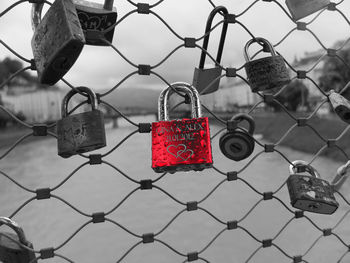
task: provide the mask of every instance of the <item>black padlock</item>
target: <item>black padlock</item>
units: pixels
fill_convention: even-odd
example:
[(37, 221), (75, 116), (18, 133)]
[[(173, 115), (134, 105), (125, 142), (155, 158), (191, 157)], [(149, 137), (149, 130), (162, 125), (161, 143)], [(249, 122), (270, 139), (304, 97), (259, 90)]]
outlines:
[[(334, 190), (332, 185), (328, 181), (321, 179), (318, 173), (315, 168), (305, 162), (305, 161), (298, 160), (291, 163), (294, 165), (290, 165), (290, 175), (287, 181), (287, 185), (291, 201), (291, 205), (295, 208), (306, 211), (323, 214), (330, 214), (334, 213), (337, 209), (339, 205), (334, 196)], [(306, 172), (309, 174), (307, 175), (299, 173)]]
[[(5, 217), (0, 217), (0, 225), (4, 224), (8, 226), (14, 230), (16, 234), (12, 233), (4, 232), (0, 232), (0, 262), (5, 263), (37, 263), (34, 251), (30, 250), (33, 249), (33, 245), (26, 238), (23, 230), (17, 223), (10, 219)], [(31, 249), (24, 248), (20, 246), (22, 245)]]
[(56, 0), (49, 9), (41, 21), (41, 14), (43, 3), (34, 3), (32, 10), (32, 22), (34, 33), (31, 43), (36, 67), (38, 75), (39, 83), (53, 85), (61, 79), (69, 70), (73, 65), (79, 56), (83, 48), (85, 41), (84, 35), (81, 27), (75, 7), (72, 0)]
[(219, 89), (220, 78), (222, 70), (220, 66), (221, 59), (228, 26), (228, 23), (225, 19), (224, 21), (221, 34), (218, 50), (214, 68), (204, 68), (206, 53), (208, 46), (209, 39), (211, 31), (212, 22), (216, 14), (220, 12), (225, 15), (229, 14), (227, 10), (224, 6), (218, 6), (212, 10), (208, 17), (205, 32), (200, 60), (199, 67), (195, 69), (193, 80), (193, 85), (198, 91), (201, 95), (206, 94), (213, 93)]
[[(227, 124), (227, 131), (220, 136), (219, 143), (220, 149), (223, 154), (228, 158), (235, 161), (239, 161), (244, 159), (250, 156), (254, 152), (255, 142), (253, 136), (255, 128), (255, 123), (253, 119), (250, 115), (241, 113), (234, 116)], [(249, 126), (248, 130), (238, 126), (238, 124), (244, 120), (248, 122)]]
[(291, 14), (294, 21), (296, 21), (314, 13), (326, 7), (330, 2), (330, 0), (286, 0), (286, 4)]
[[(263, 38), (258, 37), (248, 41), (245, 46), (244, 55), (246, 62), (244, 66), (247, 74), (248, 81), (252, 91), (253, 92), (263, 91), (273, 89), (280, 89), (291, 81), (289, 72), (282, 56), (276, 54), (275, 50), (271, 43), (267, 40)], [(270, 50), (271, 56), (261, 58), (253, 60), (249, 57), (248, 52), (248, 48), (256, 42), (264, 46), (264, 50)]]
[(328, 99), (329, 97), (329, 100), (333, 109), (340, 119), (349, 124), (350, 124), (350, 102), (344, 97), (338, 93), (337, 93), (333, 90), (331, 90)]
[(104, 115), (98, 108), (98, 100), (95, 93), (90, 89), (86, 87), (77, 87), (76, 89), (88, 96), (92, 107), (91, 111), (76, 114), (68, 115), (68, 103), (72, 96), (78, 92), (73, 89), (67, 93), (62, 102), (62, 119), (57, 121), (57, 137), (58, 155), (64, 158), (67, 158), (73, 155), (90, 151), (106, 146), (106, 139), (104, 123)]
[[(107, 29), (116, 23), (117, 17), (117, 11), (113, 4), (114, 0), (105, 0), (104, 5), (97, 3), (91, 2), (83, 0), (74, 0), (79, 19), (86, 39), (86, 44), (90, 45), (101, 46), (109, 46), (103, 39), (105, 39), (110, 42), (112, 42), (114, 33), (114, 28)], [(100, 32), (106, 30), (106, 32)]]

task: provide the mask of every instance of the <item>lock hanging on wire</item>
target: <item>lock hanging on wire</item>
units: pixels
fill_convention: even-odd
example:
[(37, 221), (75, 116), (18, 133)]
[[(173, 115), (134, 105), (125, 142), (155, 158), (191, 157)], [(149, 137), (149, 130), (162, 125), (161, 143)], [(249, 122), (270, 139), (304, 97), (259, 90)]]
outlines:
[(22, 228), (15, 222), (9, 218), (4, 217), (0, 217), (0, 225), (4, 224), (14, 230), (15, 233), (5, 232), (0, 232), (0, 262), (5, 263), (37, 263), (32, 243), (27, 240), (24, 232)]
[[(62, 119), (57, 121), (57, 141), (58, 153), (61, 157), (66, 158), (76, 154), (92, 151), (106, 146), (106, 139), (104, 121), (104, 116), (102, 111), (98, 110), (98, 100), (96, 94), (90, 89), (86, 87), (77, 87), (76, 90), (72, 89), (66, 95), (63, 100), (61, 108)], [(77, 90), (87, 95), (91, 104), (92, 109), (93, 110), (76, 114), (68, 115), (68, 105), (69, 101), (77, 92)]]
[(43, 3), (33, 3), (32, 10), (32, 25), (34, 32), (31, 43), (35, 63), (38, 75), (39, 82), (43, 84), (53, 85), (61, 79), (71, 68), (79, 56), (85, 43), (85, 39), (78, 17), (75, 7), (72, 0), (55, 0), (42, 19), (41, 18)]
[[(211, 168), (213, 163), (210, 136), (210, 132), (208, 118), (201, 116), (201, 108), (198, 91), (194, 87), (187, 83), (181, 82), (176, 82), (161, 92), (158, 102), (158, 112), (159, 122), (152, 122), (152, 167), (154, 171), (158, 173), (167, 172), (173, 173), (177, 171), (187, 171), (192, 170), (199, 171), (207, 168)], [(191, 98), (192, 119), (170, 120), (168, 106), (169, 97), (175, 90), (179, 92), (183, 92)]]
[[(116, 22), (117, 18), (117, 11), (113, 4), (114, 0), (105, 0), (103, 4), (96, 3), (83, 0), (74, 0), (77, 12), (85, 37), (87, 45), (104, 46), (110, 45), (104, 41), (105, 38), (108, 42), (112, 42), (114, 33), (114, 28), (108, 29), (110, 27)], [(107, 32), (100, 33), (105, 30)]]
[(330, 2), (330, 0), (286, 0), (286, 4), (291, 14), (294, 21), (295, 21), (299, 20), (316, 12), (326, 7)]
[(337, 93), (333, 90), (331, 90), (328, 98), (335, 113), (337, 114), (340, 119), (349, 124), (350, 124), (350, 103), (348, 100), (338, 93)]
[[(290, 176), (287, 180), (287, 185), (289, 193), (292, 206), (298, 209), (311, 212), (323, 214), (331, 214), (335, 212), (339, 206), (339, 205), (334, 196), (334, 190), (332, 185), (328, 181), (321, 179), (319, 174), (315, 168), (308, 164), (304, 161), (300, 160), (297, 160), (291, 163), (294, 164), (289, 167), (290, 172)], [(299, 174), (306, 171), (309, 175)]]
[[(244, 55), (246, 62), (244, 66), (247, 76), (249, 84), (251, 88), (252, 92), (256, 92), (274, 89), (280, 89), (291, 81), (290, 77), (289, 72), (282, 56), (276, 54), (275, 50), (271, 43), (267, 40), (261, 37), (257, 37), (248, 41), (245, 46), (244, 51)], [(263, 45), (263, 50), (267, 49), (271, 54), (271, 56), (261, 58), (253, 60), (249, 57), (248, 51), (249, 47), (256, 42)]]
[(211, 31), (212, 22), (216, 14), (221, 13), (227, 16), (228, 12), (225, 6), (218, 6), (212, 10), (208, 17), (205, 32), (200, 60), (199, 67), (195, 69), (193, 80), (193, 85), (198, 91), (202, 95), (212, 93), (219, 89), (220, 78), (222, 70), (220, 64), (222, 55), (228, 26), (228, 22), (224, 19), (220, 40), (217, 55), (214, 68), (204, 68), (207, 49), (210, 35)]
[(346, 180), (349, 176), (348, 171), (350, 167), (350, 160), (345, 163), (345, 164), (340, 166), (337, 170), (336, 175), (332, 182), (332, 187), (333, 185), (334, 190), (339, 191), (342, 186)]
[[(220, 136), (219, 143), (220, 149), (223, 154), (228, 158), (235, 161), (239, 161), (245, 159), (251, 155), (254, 151), (255, 143), (253, 136), (255, 128), (255, 123), (253, 119), (250, 115), (241, 113), (232, 117), (232, 118), (227, 124), (227, 131)], [(249, 127), (248, 130), (237, 126), (244, 120), (248, 122)]]

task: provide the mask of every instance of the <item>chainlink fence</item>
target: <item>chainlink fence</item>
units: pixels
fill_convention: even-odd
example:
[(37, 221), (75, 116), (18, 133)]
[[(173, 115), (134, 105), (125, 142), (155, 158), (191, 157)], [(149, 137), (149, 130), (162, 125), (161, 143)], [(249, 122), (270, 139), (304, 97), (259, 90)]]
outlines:
[[(62, 247), (69, 246), (74, 236), (91, 224), (101, 224), (108, 222), (132, 236), (138, 240), (115, 261), (117, 262), (128, 262), (128, 255), (139, 247), (152, 243), (160, 243), (170, 254), (175, 254), (181, 259), (177, 262), (214, 262), (205, 252), (216, 244), (225, 233), (229, 232), (233, 237), (238, 230), (255, 244), (251, 249), (251, 254), (247, 256), (244, 262), (267, 262), (259, 257), (259, 251), (273, 247), (285, 258), (284, 262), (317, 262), (307, 257), (323, 239), (332, 238), (330, 242), (335, 242), (341, 252), (340, 256), (333, 257), (332, 262), (349, 262), (350, 241), (337, 230), (341, 225), (346, 224), (350, 210), (350, 201), (341, 193), (336, 190), (336, 197), (340, 204), (338, 212), (342, 214), (336, 224), (323, 228), (309, 213), (293, 209), (289, 204), (289, 200), (278, 197), (278, 193), (287, 187), (285, 182), (280, 186), (264, 191), (254, 186), (254, 177), (246, 178), (242, 173), (248, 169), (259, 156), (274, 153), (281, 156), (280, 166), (288, 167), (292, 162), (283, 151), (278, 147), (287, 136), (300, 127), (307, 128), (324, 142), (323, 146), (314, 154), (312, 160), (305, 160), (311, 164), (325, 151), (329, 149), (342, 152), (345, 160), (349, 160), (349, 156), (338, 142), (348, 131), (348, 126), (340, 132), (338, 138), (326, 138), (322, 135), (308, 122), (324, 104), (329, 103), (328, 94), (320, 88), (317, 82), (309, 76), (316, 66), (328, 57), (332, 57), (340, 60), (350, 69), (345, 60), (337, 54), (346, 45), (347, 41), (337, 49), (327, 47), (310, 28), (313, 22), (317, 21), (318, 17), (326, 15), (330, 12), (337, 13), (348, 27), (350, 22), (341, 9), (344, 0), (337, 3), (331, 3), (308, 23), (302, 22), (295, 22), (295, 27), (288, 32), (279, 42), (273, 44), (276, 49), (292, 34), (298, 31), (308, 31), (324, 50), (317, 62), (307, 70), (301, 70), (292, 66), (291, 61), (285, 61), (292, 73), (293, 79), (306, 79), (312, 82), (316, 90), (323, 94), (323, 99), (318, 102), (314, 110), (309, 116), (297, 117), (275, 98), (287, 86), (277, 93), (271, 94), (257, 93), (259, 101), (245, 113), (252, 114), (266, 102), (276, 102), (280, 108), (294, 123), (286, 133), (274, 142), (266, 144), (259, 139), (255, 139), (258, 150), (240, 169), (224, 171), (214, 163), (214, 167), (211, 171), (212, 175), (221, 177), (220, 181), (200, 200), (179, 200), (171, 190), (171, 188), (165, 189), (161, 186), (164, 178), (177, 176), (166, 173), (139, 181), (134, 179), (132, 174), (128, 174), (119, 169), (118, 162), (112, 163), (106, 160), (107, 156), (119, 149), (121, 145), (127, 145), (129, 139), (138, 133), (151, 133), (150, 123), (136, 123), (117, 108), (103, 99), (123, 85), (126, 80), (134, 75), (155, 75), (165, 86), (171, 85), (165, 78), (156, 72), (157, 68), (165, 67), (164, 63), (179, 49), (192, 48), (202, 49), (200, 44), (204, 37), (196, 38), (180, 36), (167, 21), (154, 11), (156, 7), (162, 5), (167, 0), (161, 0), (154, 4), (138, 3), (128, 0), (124, 4), (130, 4), (135, 8), (123, 16), (112, 26), (107, 31), (114, 27), (117, 35), (119, 25), (125, 22), (131, 15), (150, 16), (155, 16), (159, 22), (164, 24), (171, 33), (183, 43), (174, 48), (162, 61), (155, 65), (135, 64), (120, 52), (112, 43), (108, 43), (111, 48), (111, 52), (115, 52), (136, 70), (127, 75), (117, 84), (106, 92), (98, 94), (99, 102), (107, 107), (116, 115), (127, 120), (135, 129), (109, 151), (102, 154), (80, 154), (82, 163), (55, 187), (32, 189), (25, 187), (15, 180), (8, 174), (0, 170), (0, 174), (8, 179), (8, 183), (15, 184), (32, 196), (19, 207), (14, 207), (11, 215), (0, 215), (12, 218), (30, 203), (52, 198), (58, 200), (69, 207), (87, 221), (73, 232), (71, 236), (59, 246), (54, 247), (38, 248), (34, 245), (34, 250), (22, 245), (22, 248), (34, 251), (37, 259), (46, 260), (53, 257), (58, 257), (64, 261), (74, 262), (60, 252)], [(109, 211), (97, 212), (90, 214), (86, 213), (55, 193), (57, 190), (70, 180), (83, 167), (102, 164), (109, 166), (114, 169), (117, 174), (134, 185), (122, 200), (115, 200), (116, 206)], [(122, 224), (108, 217), (122, 205), (127, 205), (130, 198), (136, 193), (142, 194), (147, 191), (159, 191), (178, 205), (179, 209), (171, 220), (164, 222), (164, 227), (157, 232), (141, 233), (133, 233), (126, 224)], [(184, 251), (163, 240), (160, 236), (185, 213), (206, 213), (220, 230), (210, 238), (205, 246), (192, 251)], [(223, 185), (232, 184), (238, 184), (256, 198), (251, 207), (244, 207), (245, 214), (239, 218), (233, 217), (229, 220), (225, 220), (206, 208), (203, 203), (222, 190)], [(256, 233), (244, 224), (246, 219), (265, 202), (270, 202), (275, 200), (282, 209), (290, 213), (290, 218), (276, 234), (262, 239), (257, 237)], [(278, 239), (294, 222), (303, 219), (310, 223), (308, 227), (314, 230), (318, 236), (311, 244), (303, 244), (303, 249), (297, 254), (289, 254)], [(20, 144), (30, 136), (49, 136), (56, 137), (55, 130), (55, 124), (31, 124), (20, 120), (9, 110), (0, 105), (1, 110), (5, 112), (18, 123), (28, 128), (28, 133), (20, 138), (0, 156), (0, 161), (6, 157)], [(242, 22), (244, 15), (261, 2), (276, 7), (292, 20), (284, 5), (277, 1), (267, 1), (258, 0), (246, 2), (247, 8), (239, 14), (230, 14), (224, 17), (212, 27), (211, 31), (218, 30), (220, 25), (226, 20), (230, 27), (240, 27), (248, 33), (252, 38), (256, 37)], [(35, 70), (34, 60), (23, 57), (0, 39), (0, 43), (8, 50), (29, 65), (14, 74), (7, 80), (0, 84), (1, 89), (23, 71)], [(219, 78), (239, 78), (249, 85), (245, 77), (244, 65), (238, 65), (234, 67), (225, 67), (221, 65), (224, 74)], [(226, 129), (227, 121), (219, 116), (203, 103), (202, 107), (211, 121), (216, 121), (222, 127), (216, 132), (212, 132), (212, 141), (217, 140), (218, 135)], [(33, 0), (21, 0), (14, 3), (0, 13), (0, 17), (11, 15), (11, 11), (18, 5), (25, 3), (42, 2)], [(213, 7), (221, 4), (203, 0), (202, 5), (209, 5)], [(63, 78), (64, 83), (72, 89), (76, 88)], [(88, 102), (84, 101), (72, 110), (71, 112)], [(172, 110), (186, 102), (184, 101), (172, 107)], [(215, 62), (214, 58), (208, 51), (207, 55)], [(222, 262), (237, 262), (226, 259)], [(98, 262), (105, 262), (102, 256)], [(182, 236), (182, 240), (186, 240), (187, 236)], [(181, 24), (186, 20), (180, 19)], [(45, 0), (45, 4), (51, 4)]]

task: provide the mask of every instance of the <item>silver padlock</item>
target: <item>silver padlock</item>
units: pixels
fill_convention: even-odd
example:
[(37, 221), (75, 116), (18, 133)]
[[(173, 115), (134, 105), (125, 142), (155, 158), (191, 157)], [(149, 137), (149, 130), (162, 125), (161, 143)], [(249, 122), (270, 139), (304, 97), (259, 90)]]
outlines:
[(69, 70), (73, 65), (79, 56), (84, 46), (85, 42), (84, 34), (83, 34), (75, 7), (72, 0), (55, 0), (54, 2), (41, 20), (41, 16), (43, 4), (34, 3), (32, 9), (32, 25), (34, 33), (31, 43), (36, 67), (38, 75), (39, 83), (53, 85), (61, 79)]
[(350, 124), (350, 102), (344, 97), (338, 93), (337, 93), (333, 90), (331, 90), (329, 96), (329, 100), (333, 109), (340, 119), (349, 124)]
[(286, 0), (286, 4), (291, 14), (294, 21), (300, 20), (301, 19), (318, 11), (326, 7), (330, 2), (330, 0)]
[[(5, 217), (0, 217), (0, 225), (4, 224), (14, 230), (16, 234), (13, 233), (3, 232), (0, 233), (0, 262), (7, 263), (37, 263), (35, 253), (29, 249), (33, 249), (33, 245), (26, 238), (23, 229), (15, 222), (9, 218)], [(21, 245), (28, 247), (29, 248), (22, 247)], [(11, 239), (7, 238), (10, 237)]]

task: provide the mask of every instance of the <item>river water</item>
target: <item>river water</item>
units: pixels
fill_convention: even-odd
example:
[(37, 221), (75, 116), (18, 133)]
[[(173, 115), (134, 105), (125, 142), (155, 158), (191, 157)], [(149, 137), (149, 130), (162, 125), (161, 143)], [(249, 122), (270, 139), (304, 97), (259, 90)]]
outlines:
[[(35, 189), (48, 187), (53, 188), (65, 180), (71, 172), (88, 160), (79, 156), (63, 159), (58, 157), (55, 138), (19, 145), (6, 157), (0, 161), (1, 170), (26, 188)], [(107, 164), (92, 166), (84, 166), (75, 173), (56, 190), (51, 193), (65, 200), (84, 213), (89, 214), (109, 211), (138, 186)], [(24, 227), (27, 236), (37, 249), (60, 246), (76, 231), (89, 220), (56, 197), (44, 200), (35, 200), (27, 204), (12, 218)], [(115, 262), (140, 240), (118, 226), (108, 221), (100, 224), (90, 224), (85, 227), (56, 252), (76, 262), (90, 263), (94, 262)], [(161, 231), (184, 207), (159, 190), (136, 191), (116, 210), (107, 216), (136, 235)], [(157, 238), (165, 242), (178, 251), (185, 254), (194, 251), (201, 251), (225, 226), (203, 211), (203, 210), (181, 213)], [(242, 181), (224, 182), (199, 206), (209, 211), (223, 222), (241, 219), (262, 198)], [(154, 179), (158, 176), (151, 168), (151, 135), (137, 133), (104, 159), (135, 180)], [(201, 200), (226, 177), (212, 169), (201, 172), (179, 173), (165, 176), (155, 184), (183, 202)], [(232, 230), (223, 232), (200, 256), (211, 262), (217, 263), (232, 262), (245, 262), (254, 251), (262, 245), (241, 229)], [(260, 192), (275, 191), (289, 177), (288, 164), (278, 153), (264, 153), (257, 158), (239, 175)], [(273, 199), (260, 202), (246, 218), (239, 224), (260, 240), (274, 238), (293, 216), (279, 201)], [(304, 254), (321, 234), (306, 218), (291, 221), (274, 241), (283, 251), (292, 256)], [(175, 262), (182, 262), (186, 259), (159, 242), (148, 244), (141, 244), (129, 253), (122, 262), (170, 263)], [(23, 190), (4, 176), (0, 176), (0, 215), (8, 216), (34, 195)], [(335, 236), (328, 236), (320, 239), (304, 258), (308, 262), (328, 263), (335, 262), (345, 253), (346, 249)], [(321, 228), (332, 228), (346, 213), (349, 208), (340, 197), (336, 195), (341, 207), (331, 216), (306, 213), (310, 219)], [(249, 161), (234, 162), (227, 159), (220, 153), (217, 136), (212, 143), (215, 167), (224, 172), (239, 170)], [(117, 129), (107, 128), (107, 147), (97, 152), (105, 153), (136, 128), (121, 120)], [(260, 249), (249, 262), (292, 262), (279, 250), (273, 246), (268, 248)], [(324, 179), (331, 180), (341, 163), (318, 157), (314, 164)], [(334, 230), (346, 243), (350, 243), (350, 216), (346, 216), (340, 225)], [(313, 156), (282, 147), (276, 148), (291, 160), (301, 159), (309, 162)], [(276, 195), (290, 208), (288, 192), (285, 185)], [(340, 191), (349, 199), (350, 193), (348, 181)], [(154, 121), (150, 118), (140, 117), (133, 120), (137, 122)], [(44, 262), (65, 262), (62, 258), (55, 257)], [(341, 262), (350, 262), (350, 255), (346, 255)], [(214, 126), (210, 128), (213, 135), (218, 128)], [(254, 154), (263, 150), (257, 145)]]

